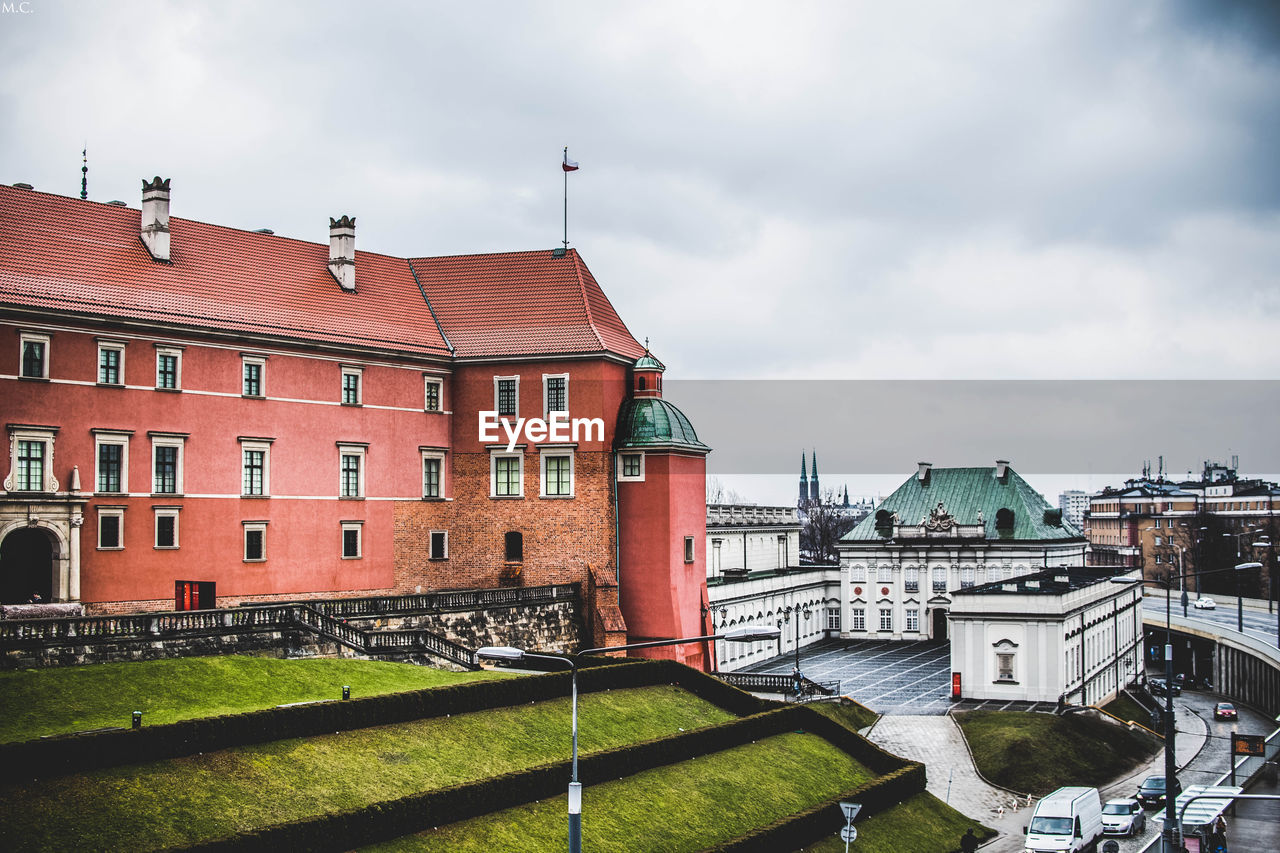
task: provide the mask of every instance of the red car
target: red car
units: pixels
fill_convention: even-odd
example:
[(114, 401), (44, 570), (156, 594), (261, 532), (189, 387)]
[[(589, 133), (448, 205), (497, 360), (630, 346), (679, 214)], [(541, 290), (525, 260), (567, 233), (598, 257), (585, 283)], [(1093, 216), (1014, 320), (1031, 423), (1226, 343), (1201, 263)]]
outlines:
[(1213, 713), (1215, 720), (1234, 720), (1238, 719), (1238, 714), (1232, 703), (1220, 702), (1215, 704)]

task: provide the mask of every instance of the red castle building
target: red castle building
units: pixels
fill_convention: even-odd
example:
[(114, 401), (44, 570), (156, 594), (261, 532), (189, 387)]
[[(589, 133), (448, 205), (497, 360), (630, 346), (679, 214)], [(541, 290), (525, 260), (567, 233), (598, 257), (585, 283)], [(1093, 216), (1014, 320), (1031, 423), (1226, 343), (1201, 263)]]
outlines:
[[(81, 602), (89, 612), (195, 609), (264, 601), (559, 583), (617, 592), (591, 598), (592, 639), (600, 643), (702, 634), (705, 606), (705, 447), (681, 412), (661, 396), (662, 365), (632, 336), (575, 249), (404, 259), (355, 250), (355, 219), (330, 219), (330, 246), (170, 217), (170, 181), (144, 181), (141, 210), (42, 193), (22, 185), (0, 188), (0, 417), (10, 442), (0, 500), (0, 602)], [(677, 647), (667, 653), (701, 667), (705, 649)]]

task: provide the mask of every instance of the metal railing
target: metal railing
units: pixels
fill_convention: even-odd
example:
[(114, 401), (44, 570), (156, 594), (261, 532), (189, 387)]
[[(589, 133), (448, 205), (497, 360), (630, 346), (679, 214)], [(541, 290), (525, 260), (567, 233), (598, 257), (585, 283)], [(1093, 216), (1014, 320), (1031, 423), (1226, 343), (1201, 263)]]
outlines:
[[(727, 683), (747, 691), (768, 692), (795, 695), (795, 681), (790, 674), (742, 673), (734, 673), (719, 673), (715, 676)], [(831, 681), (817, 682), (802, 676), (801, 680), (800, 697), (805, 698), (839, 695), (841, 681)]]

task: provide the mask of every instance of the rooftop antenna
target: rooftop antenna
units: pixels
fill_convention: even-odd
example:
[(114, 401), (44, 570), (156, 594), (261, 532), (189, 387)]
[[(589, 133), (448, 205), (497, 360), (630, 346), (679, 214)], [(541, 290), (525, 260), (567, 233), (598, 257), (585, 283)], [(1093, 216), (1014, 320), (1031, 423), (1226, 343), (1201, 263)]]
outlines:
[(80, 197), (83, 200), (87, 199), (87, 174), (88, 170), (87, 163), (87, 141), (82, 151), (82, 183)]
[(578, 162), (572, 160), (568, 158), (567, 149), (567, 145), (564, 148), (562, 167), (564, 174), (564, 236), (563, 245), (566, 252), (569, 244), (567, 237), (567, 177), (569, 172), (575, 171), (580, 168)]

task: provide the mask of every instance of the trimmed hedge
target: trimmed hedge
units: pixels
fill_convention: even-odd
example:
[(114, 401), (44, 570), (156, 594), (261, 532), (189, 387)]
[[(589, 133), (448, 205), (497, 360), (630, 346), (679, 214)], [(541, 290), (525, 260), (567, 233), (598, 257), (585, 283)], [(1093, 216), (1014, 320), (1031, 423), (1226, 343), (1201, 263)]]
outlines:
[[(356, 810), (303, 819), (186, 848), (207, 853), (254, 851), (273, 853), (281, 849), (342, 850), (399, 837), (565, 793), (571, 765), (566, 761), (381, 803)], [(896, 757), (804, 706), (784, 706), (726, 723), (579, 758), (579, 776), (584, 785), (593, 785), (711, 754), (789, 731), (803, 729), (823, 737), (880, 773), (872, 764), (893, 763), (892, 773), (853, 789), (847, 796), (858, 796), (870, 815), (924, 790), (924, 767)], [(798, 832), (812, 833), (815, 840), (828, 830), (833, 815), (843, 821), (837, 798), (763, 829), (733, 843), (760, 844), (740, 850), (779, 850), (778, 840)], [(754, 836), (768, 832), (757, 842)]]
[[(252, 744), (312, 736), (562, 698), (570, 695), (570, 673), (566, 671), (499, 681), (483, 681), (390, 694), (201, 718), (132, 730), (116, 730), (0, 744), (0, 783), (45, 778), (107, 767), (148, 762)], [(673, 683), (737, 716), (751, 715), (773, 705), (674, 661), (615, 661), (587, 658), (580, 665), (578, 683), (580, 693)]]

